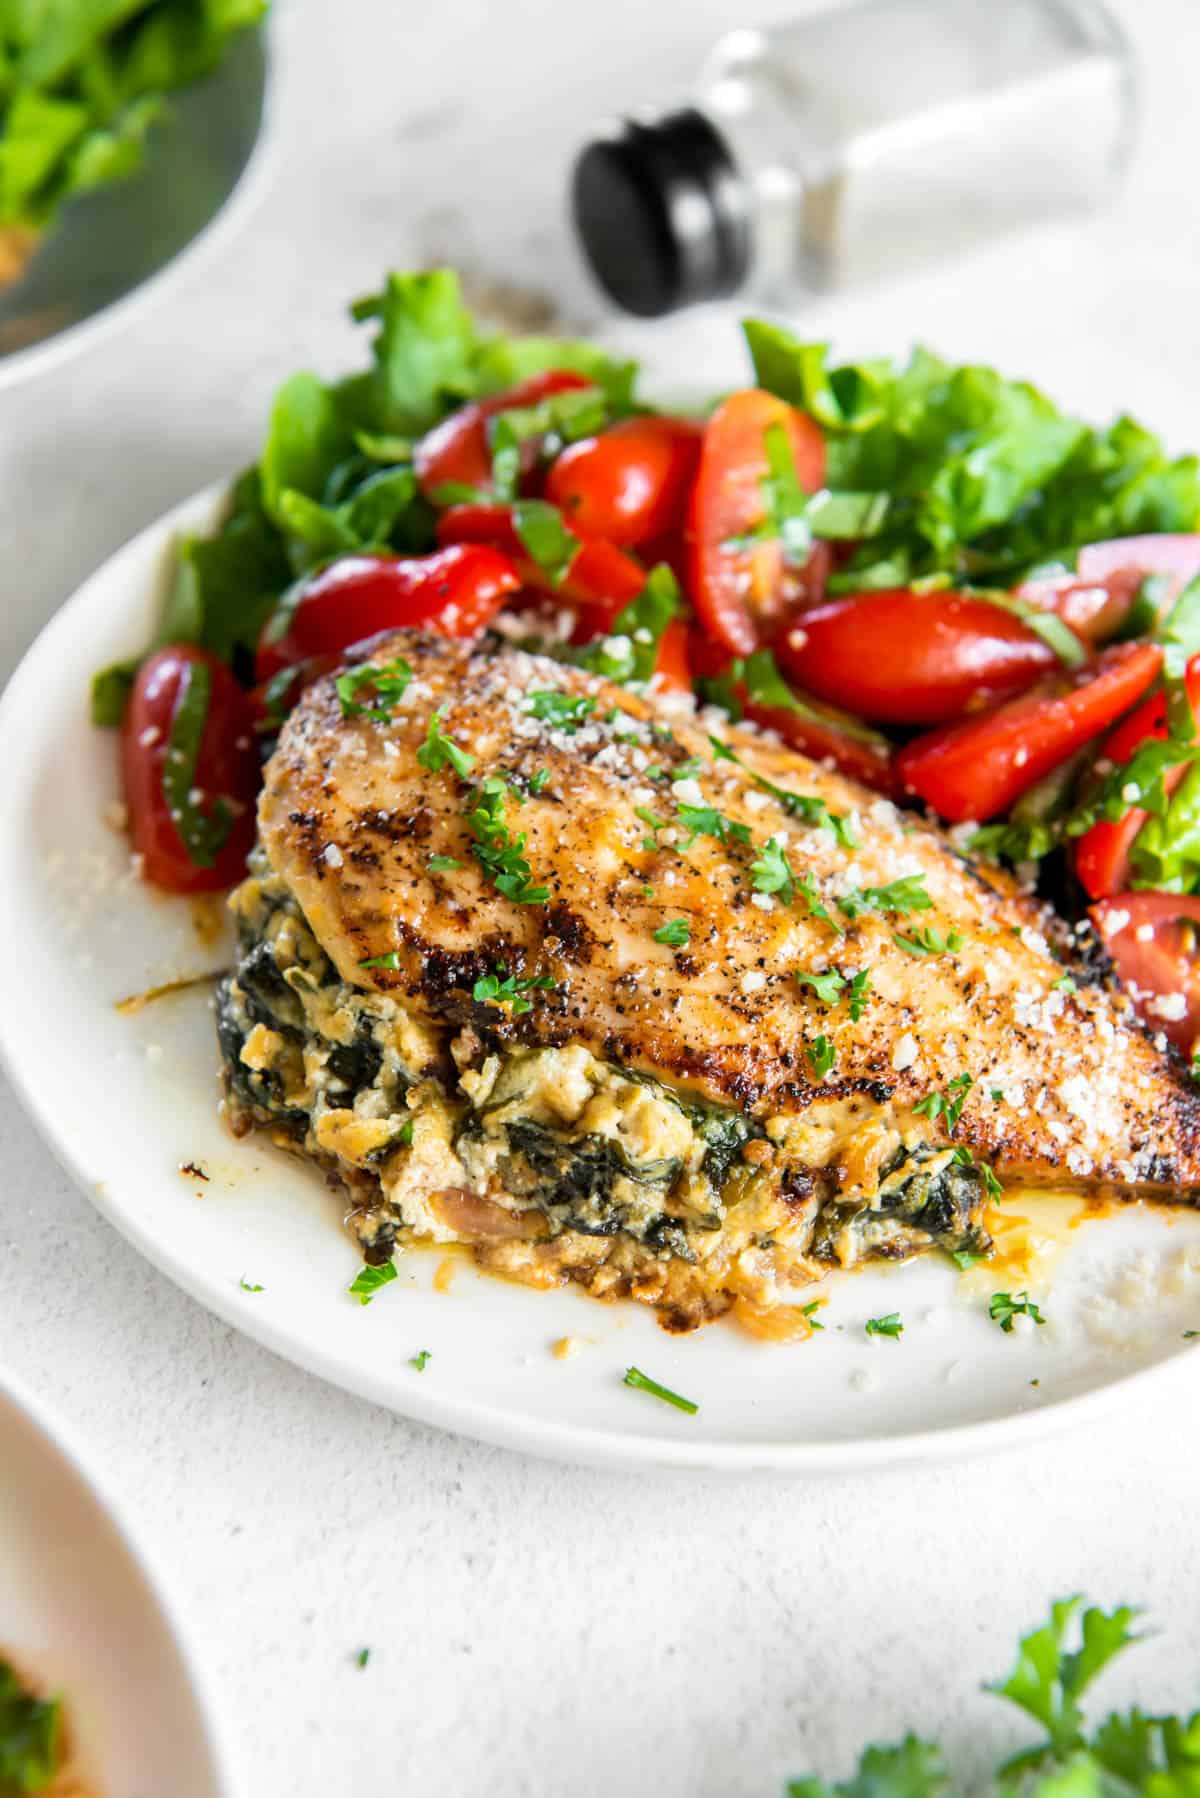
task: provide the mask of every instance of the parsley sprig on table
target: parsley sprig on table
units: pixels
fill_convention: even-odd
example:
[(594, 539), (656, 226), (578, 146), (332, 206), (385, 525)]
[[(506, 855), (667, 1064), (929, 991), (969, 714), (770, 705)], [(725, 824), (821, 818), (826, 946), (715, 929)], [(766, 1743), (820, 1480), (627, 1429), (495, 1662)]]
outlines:
[(1189, 1716), (1150, 1715), (1137, 1706), (1092, 1725), (1081, 1700), (1116, 1657), (1143, 1638), (1132, 1629), (1138, 1613), (1131, 1607), (1081, 1609), (1084, 1600), (1077, 1596), (1054, 1602), (1047, 1623), (1021, 1638), (1015, 1665), (1006, 1679), (983, 1689), (1016, 1705), (1038, 1726), (1038, 1740), (1004, 1760), (990, 1778), (972, 1784), (951, 1774), (942, 1747), (910, 1734), (897, 1745), (865, 1749), (855, 1776), (832, 1784), (813, 1776), (792, 1780), (786, 1787), (787, 1798), (958, 1798), (970, 1791), (984, 1798), (1191, 1798), (1200, 1788), (1200, 1712)]

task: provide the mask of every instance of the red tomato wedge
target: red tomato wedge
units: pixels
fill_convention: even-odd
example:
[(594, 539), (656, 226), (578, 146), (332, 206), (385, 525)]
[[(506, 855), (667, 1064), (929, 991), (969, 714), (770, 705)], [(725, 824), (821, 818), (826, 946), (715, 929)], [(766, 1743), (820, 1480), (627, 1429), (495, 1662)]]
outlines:
[[(1090, 898), (1097, 899), (1123, 891), (1130, 883), (1130, 853), (1148, 814), (1140, 807), (1131, 807), (1118, 821), (1101, 820), (1076, 841), (1073, 858), (1076, 875)], [(1166, 698), (1160, 689), (1147, 697), (1117, 728), (1103, 747), (1104, 758), (1116, 765), (1126, 763), (1143, 741), (1167, 739)], [(1185, 680), (1193, 708), (1200, 706), (1200, 655), (1190, 660)], [(1164, 784), (1168, 793), (1178, 784), (1185, 769), (1180, 766), (1165, 771)]]
[(698, 474), (692, 491), (687, 524), (689, 575), (686, 589), (698, 615), (713, 637), (736, 655), (748, 655), (774, 636), (790, 615), (819, 596), (803, 570), (788, 567), (778, 541), (765, 541), (739, 547), (733, 545), (763, 523), (768, 511), (762, 485), (768, 471), (766, 432), (776, 426), (787, 432), (800, 485), (809, 493), (822, 486), (826, 450), (820, 429), (810, 417), (759, 388), (733, 394), (714, 410), (705, 428)]
[[(813, 760), (833, 766), (875, 790), (892, 796), (897, 790), (892, 761), (892, 747), (887, 739), (852, 717), (804, 693), (793, 693), (793, 708), (751, 701), (745, 683), (735, 683), (734, 692), (747, 720), (777, 734), (788, 745)], [(728, 671), (732, 657), (695, 624), (689, 632), (689, 662), (694, 679), (716, 677)]]
[(1112, 647), (1076, 675), (1044, 684), (977, 717), (927, 733), (904, 747), (897, 756), (897, 769), (904, 784), (949, 821), (986, 820), (1006, 810), (1025, 791), (1111, 725), (1141, 697), (1159, 670), (1162, 651), (1157, 645), (1132, 643)]
[(261, 777), (249, 700), (227, 667), (213, 655), (191, 644), (162, 647), (144, 662), (136, 678), (121, 729), (121, 767), (133, 849), (142, 859), (143, 877), (156, 886), (175, 893), (200, 893), (228, 888), (241, 878), (255, 834), (255, 800)]
[(334, 562), (290, 591), (264, 626), (257, 648), (255, 674), (258, 683), (271, 679), (281, 669), (314, 657), (340, 653), (352, 644), (386, 629), (426, 628), (445, 636), (468, 637), (481, 630), (522, 585), (512, 560), (491, 546), (471, 544), (452, 547), (425, 557), (350, 556)]
[(694, 683), (688, 655), (688, 628), (684, 619), (677, 617), (668, 624), (660, 641), (651, 684), (656, 690), (668, 692), (690, 692)]
[(601, 538), (618, 545), (636, 545), (673, 530), (680, 522), (699, 459), (702, 428), (692, 421), (662, 416), (626, 418), (595, 436), (567, 446), (552, 464), (545, 479), (545, 497), (561, 509), (566, 523), (581, 536)]
[(900, 587), (834, 598), (805, 611), (778, 637), (773, 647), (782, 669), (809, 692), (873, 722), (912, 725), (940, 724), (1025, 689), (1058, 663), (1053, 650), (1013, 613), (983, 599), (942, 591), (922, 594)]
[(1185, 585), (1200, 573), (1200, 534), (1170, 534), (1164, 533), (1119, 539), (1088, 545), (1078, 551), (1074, 574), (1040, 577), (1023, 583), (1017, 595), (1026, 602), (1057, 613), (1084, 641), (1101, 643), (1122, 627), (1143, 580), (1153, 575), (1166, 578), (1166, 604), (1174, 600)]
[[(417, 445), (414, 459), (418, 481), (425, 496), (431, 498), (439, 487), (452, 482), (487, 489), (491, 481), (491, 457), (487, 431), (488, 420), (502, 411), (531, 406), (557, 392), (583, 388), (592, 385), (584, 375), (561, 368), (536, 374), (500, 393), (463, 406), (427, 433)], [(530, 454), (536, 454), (536, 445), (530, 445)]]
[(555, 596), (580, 609), (572, 639), (579, 644), (606, 632), (618, 613), (642, 591), (647, 579), (642, 564), (612, 544), (600, 539), (582, 540), (564, 578), (556, 586), (543, 569), (529, 557), (514, 525), (511, 509), (506, 506), (478, 504), (453, 507), (440, 516), (437, 523), (438, 540), (444, 544), (494, 544), (505, 551), (518, 569), (524, 585)]
[(1091, 908), (1090, 916), (1120, 978), (1149, 1028), (1162, 1031), (1180, 1052), (1190, 1059), (1200, 1032), (1200, 897), (1154, 892), (1127, 892), (1103, 899)]

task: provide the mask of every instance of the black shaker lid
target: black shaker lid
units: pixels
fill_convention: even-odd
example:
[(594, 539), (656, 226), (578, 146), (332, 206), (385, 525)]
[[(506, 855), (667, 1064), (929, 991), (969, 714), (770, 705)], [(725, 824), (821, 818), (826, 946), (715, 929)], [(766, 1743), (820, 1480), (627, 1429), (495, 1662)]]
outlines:
[(584, 146), (576, 162), (572, 185), (572, 213), (584, 252), (599, 283), (619, 306), (641, 316), (656, 316), (697, 301), (730, 294), (742, 284), (750, 264), (751, 241), (746, 188), (725, 141), (704, 114), (690, 107), (644, 122), (628, 118)]

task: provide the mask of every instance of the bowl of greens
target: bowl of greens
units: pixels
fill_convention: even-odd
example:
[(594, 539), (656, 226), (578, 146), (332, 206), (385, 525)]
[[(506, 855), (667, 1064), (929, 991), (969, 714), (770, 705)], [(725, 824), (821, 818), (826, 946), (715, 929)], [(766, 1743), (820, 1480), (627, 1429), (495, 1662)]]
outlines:
[(134, 299), (232, 211), (229, 201), (247, 192), (246, 177), (261, 142), (267, 91), (267, 50), (261, 26), (268, 0), (25, 0), (0, 5), (0, 387), (89, 342), (94, 331), (125, 316)]

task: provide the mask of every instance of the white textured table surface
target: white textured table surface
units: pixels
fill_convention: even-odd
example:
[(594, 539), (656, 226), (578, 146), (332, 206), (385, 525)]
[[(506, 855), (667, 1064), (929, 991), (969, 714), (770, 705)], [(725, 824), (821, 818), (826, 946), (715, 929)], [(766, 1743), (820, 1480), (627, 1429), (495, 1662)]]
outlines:
[[(137, 1259), (61, 1176), (8, 1095), (0, 1096), (0, 1358), (53, 1402), (125, 1500), (127, 1521), (167, 1570), (230, 1726), (249, 1795), (448, 1794), (768, 1798), (788, 1771), (841, 1768), (864, 1735), (886, 1740), (910, 1725), (987, 1753), (1006, 1726), (974, 1684), (1003, 1670), (1017, 1631), (1065, 1591), (1146, 1602), (1165, 1631), (1111, 1685), (1175, 1707), (1194, 1702), (1200, 1647), (1200, 1578), (1192, 1548), (1200, 1468), (1193, 1420), (1151, 1393), (1112, 1424), (1010, 1458), (817, 1485), (601, 1474), (536, 1463), (408, 1425), (306, 1378), (215, 1322)], [(466, 248), (494, 272), (561, 285), (586, 319), (591, 301), (565, 264), (556, 219), (566, 151), (597, 108), (672, 96), (712, 35), (735, 18), (731, 0), (652, 8), (640, 0), (395, 5), (395, 0), (306, 0), (280, 16), (273, 157), (256, 215), (194, 267), (141, 323), (83, 359), (0, 396), (0, 664), (4, 670), (95, 563), (175, 500), (248, 459), (275, 380), (305, 361), (334, 369), (355, 353), (340, 308), (389, 265)], [(853, 334), (922, 334), (953, 352), (979, 352), (1042, 377), (1076, 405), (1113, 392), (1182, 442), (1200, 440), (1195, 175), (1200, 143), (1194, 88), (1200, 15), (1192, 0), (1123, 0), (1147, 68), (1146, 140), (1119, 210), (1098, 226), (1045, 239), (855, 309)], [(714, 385), (728, 371), (733, 338), (723, 317), (681, 326)], [(350, 1661), (361, 1644), (373, 1648), (366, 1672)]]

